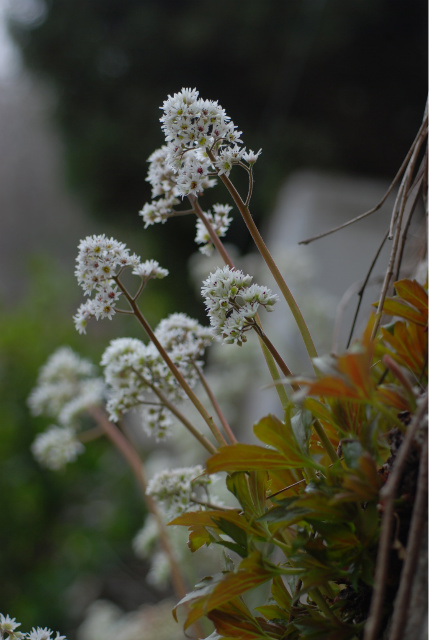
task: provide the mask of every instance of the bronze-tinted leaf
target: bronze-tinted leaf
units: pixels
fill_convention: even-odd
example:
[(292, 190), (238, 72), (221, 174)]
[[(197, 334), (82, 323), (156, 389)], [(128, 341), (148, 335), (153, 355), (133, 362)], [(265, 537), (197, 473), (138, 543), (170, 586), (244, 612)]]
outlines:
[(292, 468), (298, 466), (302, 466), (302, 460), (293, 459), (289, 459), (283, 454), (271, 449), (249, 444), (235, 444), (221, 448), (207, 460), (206, 465), (208, 473), (215, 473), (221, 471), (233, 472), (238, 471), (246, 471), (276, 469)]

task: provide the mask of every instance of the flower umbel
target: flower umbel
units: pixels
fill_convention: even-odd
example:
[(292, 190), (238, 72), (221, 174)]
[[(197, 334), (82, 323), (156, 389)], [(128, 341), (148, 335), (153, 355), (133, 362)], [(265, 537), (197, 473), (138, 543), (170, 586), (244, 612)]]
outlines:
[(81, 305), (74, 317), (75, 326), (79, 333), (86, 333), (86, 326), (88, 321), (95, 317), (96, 319), (105, 318), (111, 319), (116, 312), (116, 304), (121, 294), (119, 283), (119, 276), (126, 267), (132, 267), (132, 273), (142, 278), (142, 283), (139, 289), (139, 294), (149, 279), (154, 278), (162, 278), (168, 275), (168, 271), (159, 266), (158, 262), (151, 260), (142, 263), (139, 257), (135, 254), (131, 255), (126, 245), (112, 238), (108, 239), (105, 235), (94, 235), (86, 238), (79, 243), (75, 274), (86, 296), (95, 291), (94, 297)]
[(227, 344), (236, 342), (239, 346), (247, 340), (245, 332), (255, 327), (256, 323), (255, 317), (261, 305), (269, 312), (279, 297), (269, 289), (252, 283), (253, 277), (245, 274), (241, 271), (225, 267), (219, 268), (204, 281), (201, 291), (205, 299), (206, 308), (215, 335), (220, 336)]
[(26, 633), (16, 631), (14, 630), (22, 624), (16, 622), (16, 618), (12, 618), (8, 615), (5, 616), (0, 612), (0, 639), (15, 640), (66, 640), (66, 637), (61, 635), (57, 631), (55, 637), (51, 636), (54, 632), (47, 628), (40, 628), (42, 627), (33, 628), (30, 632)]
[[(155, 435), (158, 440), (164, 439), (168, 434), (172, 421), (168, 410), (156, 392), (160, 392), (163, 398), (173, 403), (179, 403), (186, 397), (183, 390), (163, 360), (153, 343), (146, 345), (138, 339), (120, 338), (112, 341), (102, 356), (101, 364), (105, 367), (105, 378), (107, 385), (107, 408), (111, 420), (115, 422), (125, 413), (134, 407), (140, 406), (143, 427), (149, 435)], [(198, 375), (194, 365), (201, 365), (200, 361), (205, 349), (212, 340), (211, 331), (184, 314), (175, 313), (160, 322), (155, 331), (155, 335), (164, 347), (172, 360), (186, 380), (190, 387), (194, 387), (198, 380)]]
[(60, 427), (53, 425), (42, 433), (37, 436), (31, 447), (32, 452), (37, 461), (43, 466), (56, 471), (62, 469), (67, 463), (75, 460), (79, 454), (84, 451), (84, 446), (77, 438), (74, 429), (67, 427)]
[(160, 502), (167, 516), (170, 520), (179, 515), (189, 510), (195, 509), (195, 503), (198, 499), (198, 490), (207, 488), (211, 481), (210, 477), (204, 474), (204, 468), (200, 465), (195, 465), (197, 466), (180, 468), (169, 471), (163, 471), (157, 474), (149, 481), (146, 493)]

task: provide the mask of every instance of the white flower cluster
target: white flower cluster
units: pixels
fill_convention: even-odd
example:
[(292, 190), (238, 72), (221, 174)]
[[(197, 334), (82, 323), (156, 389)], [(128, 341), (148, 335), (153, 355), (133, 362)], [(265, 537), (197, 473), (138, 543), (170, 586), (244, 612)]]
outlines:
[(86, 296), (95, 291), (94, 297), (81, 305), (74, 317), (75, 326), (79, 333), (85, 333), (87, 322), (92, 318), (112, 318), (116, 311), (116, 305), (121, 293), (115, 281), (125, 267), (132, 267), (134, 274), (146, 280), (150, 278), (162, 278), (168, 275), (168, 271), (161, 268), (157, 262), (152, 260), (142, 263), (136, 254), (131, 255), (126, 245), (112, 238), (108, 238), (104, 235), (95, 235), (87, 237), (79, 243), (75, 274), (81, 287), (82, 287)]
[(36, 460), (42, 465), (51, 470), (57, 471), (63, 468), (67, 463), (72, 462), (84, 451), (84, 447), (81, 442), (77, 439), (74, 429), (67, 427), (59, 427), (52, 424), (48, 429), (39, 435), (33, 443), (31, 447), (32, 452)]
[[(215, 232), (220, 237), (224, 237), (226, 234), (233, 219), (228, 215), (232, 209), (230, 205), (215, 204), (213, 207), (213, 213), (210, 211), (206, 212), (205, 215), (209, 221)], [(195, 243), (204, 245), (200, 247), (200, 252), (208, 256), (212, 254), (214, 248), (207, 229), (201, 220), (199, 219), (196, 226), (196, 232)]]
[(76, 434), (79, 427), (79, 419), (90, 407), (100, 405), (104, 396), (104, 382), (102, 378), (96, 377), (96, 369), (92, 363), (76, 354), (70, 347), (61, 347), (54, 352), (40, 370), (36, 385), (28, 399), (28, 405), (33, 415), (45, 415), (55, 419), (60, 426), (53, 425), (46, 431), (37, 436), (32, 446), (33, 454), (40, 464), (54, 470), (62, 468), (66, 463), (74, 460), (84, 449)]
[(195, 501), (201, 500), (201, 490), (206, 490), (211, 483), (211, 478), (204, 474), (204, 469), (200, 464), (192, 467), (187, 467), (163, 471), (155, 475), (148, 483), (147, 489), (146, 493), (154, 498), (161, 506), (165, 513), (167, 518), (171, 520), (183, 513), (195, 509)]
[[(108, 387), (107, 394), (107, 408), (111, 420), (116, 422), (122, 414), (141, 404), (143, 427), (148, 434), (155, 435), (158, 440), (165, 439), (172, 422), (169, 412), (153, 391), (153, 386), (159, 391), (172, 403), (176, 403), (184, 399), (185, 395), (182, 389), (162, 358), (153, 343), (146, 345), (138, 339), (120, 338), (112, 341), (102, 356), (101, 364), (104, 368), (105, 378)], [(160, 322), (155, 331), (155, 335), (164, 347), (172, 360), (192, 388), (199, 379), (193, 363), (200, 365), (199, 359), (212, 339), (211, 332), (184, 314), (175, 313)]]
[(68, 346), (57, 349), (40, 369), (35, 387), (32, 391), (27, 401), (33, 415), (46, 415), (59, 420), (60, 424), (65, 426), (70, 424), (70, 412), (67, 407), (70, 402), (74, 403), (77, 398), (84, 398), (87, 407), (93, 404), (99, 404), (101, 399), (103, 387), (101, 378), (95, 378), (96, 368), (89, 360), (82, 358)]
[(219, 336), (227, 343), (236, 343), (240, 346), (246, 339), (245, 333), (255, 325), (255, 317), (260, 306), (271, 312), (273, 306), (278, 299), (277, 295), (272, 293), (270, 289), (252, 283), (253, 276), (245, 275), (242, 271), (225, 267), (219, 268), (204, 281), (201, 291), (205, 299), (206, 307), (214, 333)]
[(12, 618), (8, 615), (5, 616), (0, 612), (0, 640), (66, 640), (67, 637), (60, 635), (57, 631), (55, 637), (51, 636), (54, 632), (47, 628), (40, 628), (42, 627), (33, 628), (29, 633), (23, 633), (15, 630), (22, 624), (17, 622), (15, 618)]
[(178, 197), (180, 194), (176, 183), (176, 179), (174, 171), (167, 163), (168, 147), (164, 145), (152, 153), (148, 159), (149, 165), (148, 173), (146, 181), (150, 183), (152, 187), (152, 202), (145, 204), (139, 214), (143, 219), (146, 228), (149, 226), (159, 222), (163, 223), (174, 214), (173, 207), (181, 203)]
[(217, 102), (199, 98), (199, 92), (195, 89), (187, 89), (183, 88), (180, 92), (168, 97), (162, 107), (164, 114), (160, 119), (167, 143), (176, 157), (188, 148), (203, 148), (212, 147), (215, 141), (222, 140), (234, 143), (239, 141), (241, 134), (224, 110)]
[[(177, 174), (177, 185), (179, 194), (183, 196), (191, 194), (198, 195), (206, 188), (205, 183), (211, 172), (228, 175), (233, 165), (245, 161), (252, 166), (261, 152), (248, 152), (241, 145), (240, 132), (217, 101), (204, 100), (200, 98), (197, 89), (184, 89), (170, 97), (162, 105), (164, 113), (161, 119), (167, 145), (166, 162)], [(218, 156), (213, 165), (207, 154), (208, 149)]]

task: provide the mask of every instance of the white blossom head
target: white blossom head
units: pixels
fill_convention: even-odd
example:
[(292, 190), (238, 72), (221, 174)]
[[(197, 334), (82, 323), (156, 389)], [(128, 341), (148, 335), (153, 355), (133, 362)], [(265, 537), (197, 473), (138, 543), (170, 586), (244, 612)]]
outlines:
[[(117, 422), (123, 414), (138, 406), (144, 431), (158, 440), (163, 440), (171, 434), (171, 427), (173, 423), (169, 409), (163, 403), (163, 398), (174, 404), (183, 401), (186, 395), (152, 342), (146, 345), (138, 339), (120, 338), (112, 341), (102, 356), (101, 363), (103, 367), (107, 389), (107, 409), (111, 420)], [(184, 314), (176, 313), (161, 321), (154, 331), (156, 336), (168, 353), (174, 363), (191, 387), (195, 386), (198, 380), (198, 373), (194, 365), (200, 365), (199, 361), (212, 338), (211, 331)], [(161, 398), (155, 391), (161, 392)]]
[(199, 99), (199, 92), (195, 89), (182, 89), (182, 91), (171, 96), (163, 103), (162, 109), (164, 113), (161, 118), (162, 128), (165, 134), (167, 144), (179, 153), (186, 148), (195, 147), (205, 148), (212, 146), (213, 142), (218, 139), (238, 140), (240, 133), (225, 112), (218, 102)]
[(169, 354), (175, 356), (176, 353), (180, 352), (190, 360), (195, 361), (202, 356), (206, 347), (209, 346), (213, 338), (210, 329), (199, 324), (195, 319), (191, 318), (185, 314), (177, 312), (160, 321), (155, 330), (155, 334)]
[(210, 477), (204, 474), (204, 468), (200, 465), (163, 471), (155, 475), (148, 483), (146, 493), (158, 502), (165, 513), (168, 519), (172, 520), (179, 515), (187, 511), (195, 510), (199, 500), (201, 500), (201, 492), (204, 492), (211, 483)]
[(139, 263), (139, 259), (136, 255), (131, 256), (126, 245), (112, 238), (108, 238), (104, 235), (95, 235), (87, 237), (81, 241), (78, 247), (78, 255), (76, 261), (76, 267), (75, 274), (81, 287), (86, 295), (90, 294), (95, 290), (99, 293), (103, 288), (110, 289), (113, 277), (126, 266), (131, 266), (135, 267)]
[(37, 436), (31, 447), (32, 452), (36, 460), (43, 466), (56, 471), (62, 469), (66, 464), (75, 460), (84, 450), (83, 444), (77, 439), (75, 430), (68, 427), (60, 427), (53, 425), (45, 431)]
[(135, 254), (131, 255), (126, 245), (112, 238), (108, 238), (104, 235), (93, 235), (86, 238), (79, 243), (75, 274), (86, 295), (91, 295), (94, 291), (94, 297), (81, 305), (73, 318), (78, 333), (86, 333), (86, 327), (89, 320), (93, 318), (106, 318), (111, 319), (116, 312), (116, 304), (121, 295), (121, 291), (117, 283), (120, 275), (126, 267), (131, 267), (133, 274), (143, 278), (143, 287), (150, 278), (162, 278), (168, 275), (168, 271), (160, 267), (156, 261), (150, 260), (142, 263), (139, 257)]
[(269, 288), (260, 286), (252, 283), (253, 276), (245, 275), (242, 271), (225, 267), (219, 268), (204, 281), (201, 291), (205, 301), (207, 311), (214, 333), (227, 343), (236, 343), (240, 345), (247, 340), (245, 333), (255, 326), (255, 317), (260, 306), (270, 311), (278, 298)]
[[(27, 401), (33, 415), (45, 415), (52, 418), (59, 419), (60, 414), (65, 411), (68, 404), (79, 402), (81, 412), (91, 406), (100, 404), (103, 397), (103, 385), (101, 379), (96, 377), (96, 368), (90, 361), (81, 357), (69, 347), (60, 347), (50, 356), (45, 364), (40, 369), (36, 384)], [(64, 425), (69, 424), (63, 417), (60, 422)], [(73, 416), (77, 414), (75, 405)]]
[(67, 637), (60, 635), (57, 631), (55, 637), (51, 637), (54, 632), (47, 628), (36, 627), (38, 628), (34, 628), (25, 636), (27, 640), (66, 640)]
[(234, 124), (217, 101), (203, 100), (196, 89), (183, 89), (179, 93), (169, 96), (162, 106), (163, 114), (161, 118), (162, 126), (167, 144), (166, 163), (177, 175), (176, 182), (179, 194), (183, 196), (192, 195), (199, 195), (206, 188), (214, 184), (209, 177), (211, 173), (218, 174), (226, 173), (218, 163), (213, 164), (207, 154), (208, 150), (228, 156), (231, 165), (240, 162), (243, 151), (239, 146), (241, 142), (240, 137), (241, 133)]

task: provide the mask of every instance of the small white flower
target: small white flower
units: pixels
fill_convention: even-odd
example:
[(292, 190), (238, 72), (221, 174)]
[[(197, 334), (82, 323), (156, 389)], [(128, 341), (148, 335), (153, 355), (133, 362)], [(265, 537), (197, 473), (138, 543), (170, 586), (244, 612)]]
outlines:
[(180, 202), (175, 196), (170, 198), (161, 198), (145, 204), (139, 214), (143, 219), (146, 228), (151, 225), (158, 223), (165, 223), (174, 213), (173, 207), (179, 204)]
[(11, 618), (8, 614), (5, 616), (0, 612), (0, 632), (7, 633), (11, 635), (17, 627), (21, 626), (21, 623), (16, 622), (16, 618)]
[(32, 452), (37, 461), (42, 465), (52, 470), (58, 470), (64, 467), (67, 463), (75, 460), (84, 450), (84, 446), (76, 437), (75, 431), (71, 428), (52, 425), (44, 432), (37, 436), (31, 447)]
[[(164, 196), (167, 199), (173, 200), (178, 194), (175, 177), (175, 173), (168, 161), (169, 147), (165, 145), (154, 151), (148, 159), (149, 167), (146, 181), (150, 183), (152, 187), (152, 197)], [(179, 204), (178, 200), (173, 204)]]
[(244, 151), (242, 155), (242, 159), (246, 161), (249, 165), (253, 166), (255, 164), (259, 157), (262, 152), (262, 149), (258, 149), (260, 150), (256, 153), (251, 150), (247, 151)]
[(133, 269), (132, 273), (146, 280), (147, 279), (154, 278), (161, 279), (169, 275), (169, 273), (167, 269), (162, 268), (156, 260), (148, 260), (138, 265)]
[(95, 300), (90, 299), (80, 305), (76, 313), (73, 317), (74, 324), (77, 331), (81, 334), (86, 334), (86, 330), (87, 324), (90, 320), (96, 317), (98, 305)]
[(66, 640), (66, 636), (61, 636), (57, 631), (55, 638), (52, 638), (52, 633), (54, 632), (47, 628), (38, 627), (33, 629), (25, 636), (29, 640)]
[(237, 144), (232, 147), (222, 147), (215, 164), (219, 176), (224, 174), (228, 176), (234, 164), (238, 164), (241, 160), (242, 155), (243, 151)]
[[(224, 237), (228, 231), (232, 218), (228, 215), (232, 208), (228, 205), (215, 204), (213, 208), (214, 213), (212, 214), (209, 210), (205, 215), (216, 233), (220, 237)], [(213, 248), (214, 248), (207, 229), (203, 222), (199, 218), (196, 227), (197, 234), (196, 232), (195, 243), (204, 245), (199, 250), (206, 255), (211, 255)]]

